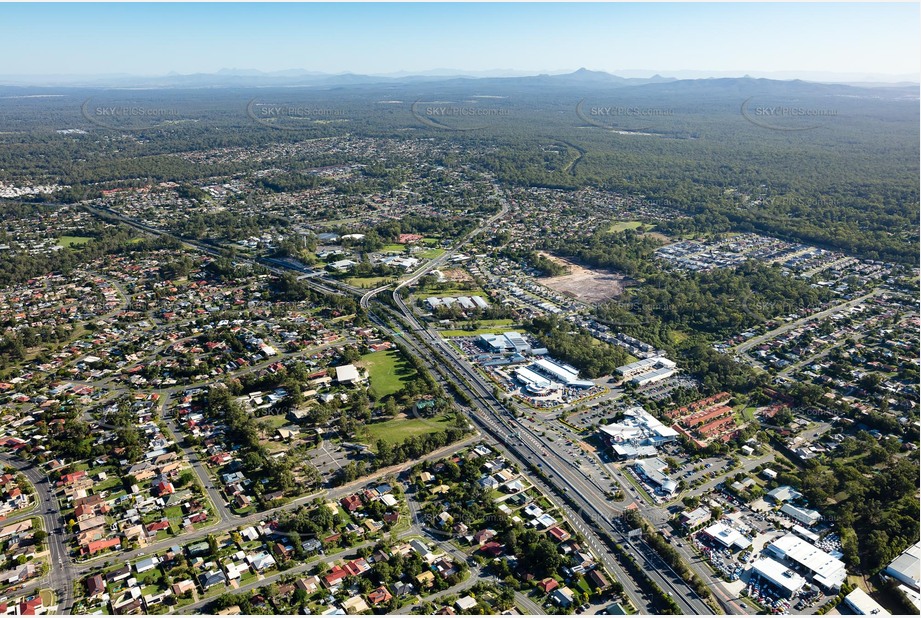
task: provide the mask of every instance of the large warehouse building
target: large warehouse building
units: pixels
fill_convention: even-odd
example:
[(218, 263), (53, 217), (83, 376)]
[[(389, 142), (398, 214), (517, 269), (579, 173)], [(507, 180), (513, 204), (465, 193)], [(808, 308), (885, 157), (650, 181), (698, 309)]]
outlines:
[(583, 380), (579, 378), (578, 370), (568, 365), (556, 362), (546, 358), (539, 358), (533, 362), (530, 368), (551, 378), (569, 387), (580, 388), (591, 388), (595, 384), (589, 380)]
[(761, 558), (752, 564), (750, 577), (757, 576), (768, 582), (778, 589), (779, 592), (787, 598), (790, 598), (802, 589), (806, 582), (805, 578), (779, 562), (770, 558)]
[(844, 600), (845, 605), (856, 615), (874, 615), (887, 616), (892, 614), (887, 611), (876, 601), (860, 588), (855, 588), (852, 592), (847, 595)]
[(816, 547), (810, 543), (793, 534), (786, 534), (770, 543), (766, 549), (765, 553), (810, 575), (812, 580), (822, 588), (828, 591), (837, 591), (844, 582), (847, 576), (844, 563), (830, 554)]
[(701, 533), (717, 542), (725, 548), (734, 551), (743, 550), (752, 546), (751, 540), (740, 532), (732, 527), (720, 522), (718, 522), (704, 529)]
[(633, 459), (639, 457), (650, 457), (656, 454), (658, 446), (677, 440), (678, 432), (662, 423), (641, 407), (637, 406), (626, 410), (623, 419), (619, 422), (607, 425), (600, 428), (601, 437), (612, 449), (617, 456), (622, 459)]
[(658, 458), (639, 459), (633, 466), (638, 475), (657, 488), (657, 492), (664, 495), (670, 495), (674, 494), (678, 487), (678, 483), (662, 472), (667, 468), (667, 464), (662, 460)]
[(524, 385), (526, 391), (530, 394), (536, 396), (545, 396), (556, 390), (552, 381), (525, 367), (519, 367), (515, 369), (515, 378)]
[(545, 396), (559, 389), (561, 385), (571, 388), (587, 389), (593, 387), (594, 383), (588, 380), (579, 379), (578, 371), (570, 366), (544, 358), (540, 358), (526, 366), (516, 368), (514, 373), (517, 380), (524, 385), (526, 392), (535, 396)]
[(642, 386), (663, 380), (673, 375), (676, 371), (676, 363), (665, 357), (657, 356), (651, 358), (643, 359), (617, 368), (616, 371), (624, 380), (630, 380), (635, 386)]
[(917, 592), (921, 589), (921, 541), (907, 549), (890, 563), (884, 572), (890, 576), (901, 582), (909, 588)]
[(480, 346), (493, 353), (509, 353), (530, 354), (532, 351), (531, 347), (521, 334), (513, 331), (509, 331), (500, 335), (490, 334), (484, 334), (479, 336), (477, 340)]
[(817, 511), (807, 508), (797, 507), (788, 503), (782, 506), (780, 510), (784, 514), (801, 523), (808, 526), (814, 526), (821, 518), (821, 514)]

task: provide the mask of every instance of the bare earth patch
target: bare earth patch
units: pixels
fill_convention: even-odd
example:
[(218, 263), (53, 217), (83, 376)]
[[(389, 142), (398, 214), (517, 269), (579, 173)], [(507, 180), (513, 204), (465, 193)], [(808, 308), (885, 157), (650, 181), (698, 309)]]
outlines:
[(454, 282), (474, 282), (473, 278), (465, 269), (446, 269), (441, 271), (446, 280)]
[(669, 243), (672, 242), (670, 238), (664, 234), (657, 232), (646, 232), (644, 235), (661, 241), (665, 243)]
[(545, 257), (568, 268), (569, 274), (540, 279), (540, 283), (560, 293), (585, 303), (592, 304), (600, 303), (619, 296), (623, 293), (625, 276), (621, 274), (595, 269), (586, 268), (568, 260), (553, 256), (546, 253), (540, 253)]

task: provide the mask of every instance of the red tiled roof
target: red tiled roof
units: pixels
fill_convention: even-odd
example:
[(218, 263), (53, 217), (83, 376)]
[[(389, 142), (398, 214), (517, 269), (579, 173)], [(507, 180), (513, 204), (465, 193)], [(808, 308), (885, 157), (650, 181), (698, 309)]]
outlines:
[(392, 596), (388, 589), (384, 586), (382, 586), (377, 589), (371, 592), (368, 596), (369, 601), (374, 605), (387, 602), (392, 599)]
[(332, 571), (323, 577), (323, 579), (327, 586), (331, 586), (339, 582), (348, 576), (348, 572), (344, 569), (342, 567), (336, 566)]

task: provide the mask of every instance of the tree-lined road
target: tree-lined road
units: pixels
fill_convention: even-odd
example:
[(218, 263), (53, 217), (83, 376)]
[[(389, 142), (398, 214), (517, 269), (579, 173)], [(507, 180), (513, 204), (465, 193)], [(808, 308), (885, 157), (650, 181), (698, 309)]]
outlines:
[[(492, 394), (492, 387), (435, 332), (422, 327), (403, 300), (400, 291), (447, 261), (469, 241), (508, 213), (508, 205), (503, 198), (501, 210), (478, 226), (452, 248), (431, 261), (397, 284), (392, 294), (402, 320), (408, 322), (410, 329), (403, 338), (411, 353), (418, 357), (442, 381), (447, 379), (473, 402), (467, 413), (495, 442), (498, 449), (511, 461), (526, 469), (540, 470), (547, 478), (534, 478), (535, 483), (545, 494), (565, 497), (574, 504), (577, 513), (564, 501), (558, 506), (580, 533), (605, 566), (624, 586), (625, 595), (640, 612), (649, 613), (650, 608), (639, 583), (626, 573), (604, 538), (612, 538), (625, 545), (626, 535), (613, 524), (620, 512), (607, 503), (604, 488), (572, 462), (562, 457), (534, 431), (516, 418), (516, 414)], [(669, 594), (682, 611), (688, 614), (706, 614), (712, 611), (681, 579), (656, 568), (650, 568), (647, 575)], [(360, 304), (379, 327), (396, 337), (398, 333), (370, 308), (374, 296), (390, 288), (389, 284), (367, 292), (344, 286), (348, 293), (360, 295)], [(209, 533), (241, 525), (271, 515), (271, 510), (246, 518), (232, 518), (208, 529)], [(335, 284), (317, 277), (304, 279), (306, 285), (324, 293), (342, 293), (328, 287)], [(115, 218), (155, 235), (164, 233), (115, 213)], [(290, 265), (259, 263), (273, 272), (281, 272)], [(216, 249), (196, 243), (189, 244), (214, 255)], [(656, 557), (648, 556), (649, 564), (656, 565)], [(150, 546), (144, 552), (157, 551), (157, 546)], [(136, 552), (127, 554), (128, 559), (138, 556)], [(265, 585), (264, 581), (251, 585)]]

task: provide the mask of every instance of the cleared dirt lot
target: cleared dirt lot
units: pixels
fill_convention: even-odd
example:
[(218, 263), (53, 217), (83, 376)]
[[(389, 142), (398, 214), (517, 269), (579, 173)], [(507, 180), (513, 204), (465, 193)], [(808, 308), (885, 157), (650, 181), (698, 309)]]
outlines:
[(466, 270), (458, 268), (453, 269), (443, 269), (441, 272), (445, 280), (456, 282), (474, 282), (473, 278)]
[(568, 260), (542, 253), (547, 258), (555, 262), (566, 266), (569, 270), (569, 274), (554, 277), (542, 278), (539, 282), (556, 291), (585, 303), (594, 304), (606, 301), (619, 296), (623, 293), (625, 277), (621, 274), (595, 269), (589, 269)]

